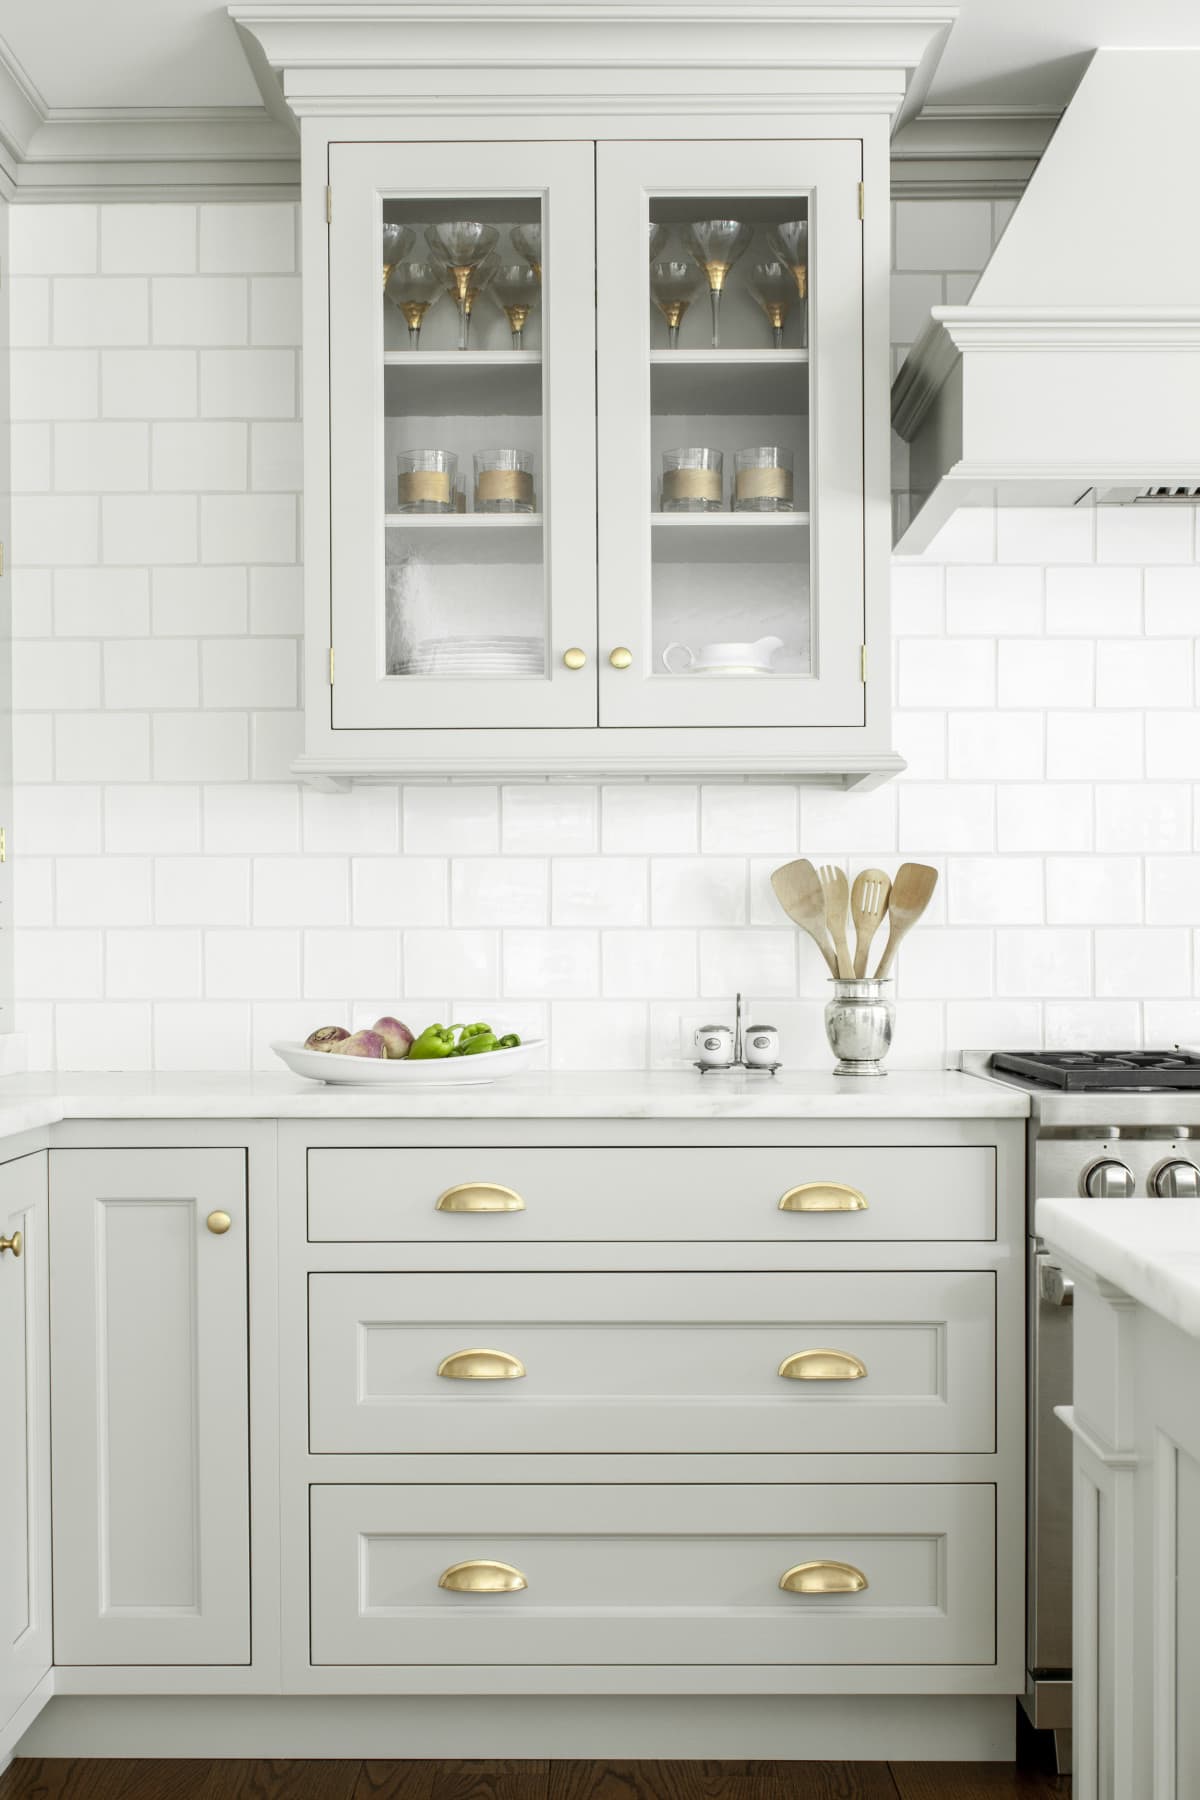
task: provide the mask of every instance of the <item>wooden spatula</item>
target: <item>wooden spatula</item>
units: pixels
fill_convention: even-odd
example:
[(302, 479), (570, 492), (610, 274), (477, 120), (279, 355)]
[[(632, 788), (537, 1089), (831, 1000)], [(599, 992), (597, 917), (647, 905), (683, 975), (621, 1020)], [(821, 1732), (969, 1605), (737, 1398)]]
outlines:
[(850, 895), (851, 915), (856, 934), (854, 961), (854, 974), (860, 978), (865, 977), (867, 959), (871, 943), (887, 909), (891, 890), (891, 879), (884, 870), (869, 868), (860, 872), (853, 882)]
[(902, 939), (924, 913), (937, 883), (938, 875), (936, 870), (926, 865), (903, 863), (898, 871), (892, 886), (889, 904), (889, 936), (887, 944), (875, 972), (876, 980), (885, 977), (889, 972)]
[(845, 871), (833, 865), (823, 865), (818, 872), (824, 896), (827, 922), (836, 949), (838, 977), (848, 979), (853, 978), (853, 963), (848, 946), (847, 929), (849, 905), (849, 887)]
[(780, 867), (771, 874), (772, 887), (781, 906), (790, 918), (814, 939), (833, 976), (837, 975), (837, 964), (826, 924), (825, 902), (817, 872), (808, 859), (798, 859)]

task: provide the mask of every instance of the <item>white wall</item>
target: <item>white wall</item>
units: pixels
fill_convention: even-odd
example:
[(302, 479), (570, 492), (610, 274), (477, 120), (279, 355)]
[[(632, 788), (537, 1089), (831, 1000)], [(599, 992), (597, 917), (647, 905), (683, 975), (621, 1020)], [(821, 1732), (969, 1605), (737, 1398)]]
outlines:
[[(1200, 716), (1194, 706), (1200, 583), (1192, 513), (1014, 512), (958, 515), (929, 556), (894, 568), (898, 746), (911, 765), (903, 780), (862, 797), (770, 786), (481, 784), (310, 794), (287, 777), (298, 744), (298, 288), (291, 206), (17, 207), (13, 214), (15, 387), (18, 1018), (36, 1067), (271, 1067), (268, 1039), (332, 1020), (367, 1021), (385, 1006), (413, 1019), (492, 1016), (550, 1036), (556, 1067), (663, 1066), (678, 1058), (681, 1026), (728, 1015), (735, 985), (783, 1029), (792, 1063), (823, 1065), (822, 968), (777, 910), (766, 878), (796, 852), (858, 866), (916, 856), (944, 870), (935, 910), (901, 957), (896, 1064), (930, 1064), (962, 1045), (1200, 1040), (1195, 944)], [(897, 208), (896, 343), (904, 345), (933, 301), (964, 298), (1010, 208), (985, 202), (904, 202)]]

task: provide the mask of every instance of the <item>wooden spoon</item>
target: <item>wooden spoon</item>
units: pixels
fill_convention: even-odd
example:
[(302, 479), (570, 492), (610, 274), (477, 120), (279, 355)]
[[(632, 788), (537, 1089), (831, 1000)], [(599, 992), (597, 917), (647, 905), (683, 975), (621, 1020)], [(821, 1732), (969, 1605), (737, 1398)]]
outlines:
[(891, 889), (889, 908), (889, 936), (887, 944), (875, 972), (875, 979), (882, 979), (888, 974), (902, 939), (923, 914), (933, 893), (939, 873), (927, 865), (904, 863), (898, 871)]
[(790, 918), (813, 938), (826, 962), (832, 975), (836, 977), (838, 970), (833, 948), (826, 925), (825, 903), (817, 871), (807, 859), (798, 859), (780, 867), (771, 874), (771, 883), (780, 905)]
[(825, 902), (826, 921), (835, 945), (837, 954), (837, 975), (843, 979), (853, 979), (854, 967), (847, 939), (847, 922), (849, 903), (849, 887), (845, 871), (833, 865), (823, 865), (818, 872)]
[(865, 976), (867, 959), (871, 943), (887, 909), (892, 883), (886, 872), (876, 868), (869, 868), (860, 872), (852, 885), (850, 898), (851, 914), (856, 934), (854, 961), (854, 976), (861, 978)]

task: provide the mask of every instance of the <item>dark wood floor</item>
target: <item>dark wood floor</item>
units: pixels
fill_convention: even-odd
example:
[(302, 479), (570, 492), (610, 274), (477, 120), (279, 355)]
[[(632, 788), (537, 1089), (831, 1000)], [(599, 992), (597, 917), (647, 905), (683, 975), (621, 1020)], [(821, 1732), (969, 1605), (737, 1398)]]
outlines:
[(16, 1761), (0, 1780), (0, 1800), (1009, 1800), (1048, 1800), (1070, 1796), (1070, 1782), (1006, 1764), (920, 1763), (478, 1761), (438, 1762), (102, 1760), (42, 1761), (30, 1759)]

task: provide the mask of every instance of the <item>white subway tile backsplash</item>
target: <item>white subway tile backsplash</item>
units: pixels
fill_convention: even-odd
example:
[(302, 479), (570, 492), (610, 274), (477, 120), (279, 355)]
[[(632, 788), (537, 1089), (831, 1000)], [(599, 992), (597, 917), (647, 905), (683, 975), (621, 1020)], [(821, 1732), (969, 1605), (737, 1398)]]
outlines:
[(99, 208), (99, 267), (105, 275), (178, 273), (190, 273), (196, 267), (197, 209), (190, 205), (109, 203)]
[(54, 281), (52, 306), (53, 334), (56, 345), (67, 347), (84, 346), (91, 347), (144, 345), (149, 339), (149, 298), (147, 281), (136, 277), (110, 277), (61, 278)]
[(275, 203), (253, 204), (207, 204), (200, 209), (199, 268), (204, 271), (255, 273), (294, 270), (296, 257), (296, 208)]
[(630, 784), (623, 786), (606, 786), (602, 792), (602, 847), (605, 854), (688, 854), (699, 849), (699, 797), (697, 788), (675, 784), (653, 785)]
[(996, 993), (1002, 997), (1025, 997), (1037, 999), (1084, 996), (1092, 992), (1091, 934), (1087, 930), (1040, 927), (999, 930), (996, 935)]
[[(197, 358), (193, 350), (152, 348), (148, 349), (106, 349), (100, 358), (100, 392), (102, 413), (105, 418), (147, 420), (195, 417), (197, 406)], [(87, 417), (91, 414), (76, 410), (52, 416)]]
[(551, 858), (551, 923), (556, 926), (641, 926), (648, 921), (648, 864), (645, 858), (607, 854), (583, 857), (564, 856)]
[[(465, 992), (490, 1000), (500, 992), (500, 934), (494, 929), (455, 929), (441, 930), (406, 930), (403, 935), (404, 955), (404, 978), (402, 991), (395, 981), (391, 985), (407, 999), (434, 998)], [(356, 992), (355, 984), (344, 984), (341, 991)], [(356, 936), (372, 935), (359, 932)]]
[(1056, 639), (1003, 640), (998, 646), (998, 702), (1000, 706), (1017, 708), (1090, 707), (1094, 697), (1094, 646), (1090, 642)]
[(1098, 997), (1159, 998), (1178, 998), (1191, 988), (1191, 933), (1184, 928), (1144, 927), (1101, 929), (1095, 933), (1095, 991)]
[[(253, 204), (15, 208), (11, 280), (17, 471), (15, 903), (19, 1022), (37, 1065), (275, 1068), (271, 1037), (302, 1038), (319, 1022), (369, 1023), (382, 1011), (493, 1017), (550, 1040), (554, 1067), (683, 1066), (696, 1025), (730, 1014), (734, 989), (783, 1030), (788, 1064), (827, 1069), (825, 965), (775, 902), (769, 873), (798, 852), (856, 870), (916, 855), (943, 872), (932, 906), (898, 960), (901, 1013), (892, 1066), (938, 1063), (962, 1046), (1200, 1041), (1200, 934), (1193, 944), (1200, 865), (1200, 573), (1191, 515), (1135, 509), (961, 509), (922, 556), (893, 563), (899, 780), (863, 794), (768, 783), (478, 782), (312, 794), (290, 772), (303, 741), (297, 689), (302, 603), (296, 207)], [(897, 205), (897, 321), (968, 292), (1005, 205), (904, 200)]]
[(150, 730), (148, 717), (137, 713), (111, 713), (63, 712), (56, 721), (54, 779), (67, 782), (92, 781), (134, 782), (148, 780), (150, 775)]
[(248, 339), (248, 287), (243, 279), (217, 277), (193, 278), (166, 278), (155, 280), (151, 287), (152, 336), (155, 344), (166, 346), (244, 346)]
[[(456, 927), (544, 926), (549, 923), (549, 876), (546, 858), (465, 857), (454, 859), (451, 865), (451, 923)], [(462, 984), (453, 982), (452, 989)]]
[(158, 422), (151, 429), (152, 453), (152, 485), (157, 491), (191, 493), (199, 491), (242, 490), (247, 486), (248, 458), (248, 426), (237, 421), (194, 421)]

